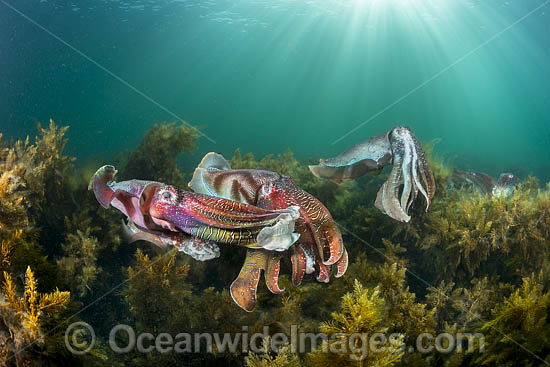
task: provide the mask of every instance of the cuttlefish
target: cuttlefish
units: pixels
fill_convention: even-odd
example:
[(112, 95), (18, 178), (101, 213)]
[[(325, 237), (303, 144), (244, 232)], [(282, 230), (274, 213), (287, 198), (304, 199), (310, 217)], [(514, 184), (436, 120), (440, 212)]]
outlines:
[(317, 272), (316, 279), (321, 282), (328, 282), (330, 278), (331, 268), (335, 268), (334, 277), (340, 277), (345, 273), (348, 263), (348, 258), (340, 232), (327, 208), (317, 199), (296, 185), (292, 178), (270, 171), (259, 169), (232, 169), (226, 159), (219, 154), (211, 152), (204, 157), (195, 171), (189, 187), (195, 192), (232, 200), (270, 210), (278, 210), (294, 207), (298, 207), (299, 217), (295, 223), (295, 231), (300, 235), (299, 240), (285, 252), (277, 253), (263, 249), (255, 249), (247, 250), (247, 254), (239, 275), (232, 284), (230, 290), (234, 301), (246, 311), (252, 311), (255, 306), (257, 287), (263, 270), (267, 287), (273, 294), (285, 291), (278, 286), (280, 263), (285, 256), (290, 257), (292, 268), (292, 282), (299, 286), (305, 274)]
[(385, 165), (394, 165), (388, 178), (378, 192), (375, 205), (381, 211), (394, 219), (403, 222), (407, 222), (412, 218), (407, 214), (419, 191), (426, 200), (426, 211), (435, 193), (435, 180), (426, 160), (425, 155), (417, 138), (409, 127), (398, 126), (386, 132), (371, 138), (348, 149), (334, 158), (321, 160), (319, 165), (312, 165), (308, 167), (316, 177), (329, 179), (336, 183), (340, 183), (343, 179), (355, 179), (368, 173), (377, 175)]
[(300, 237), (294, 230), (294, 224), (299, 215), (298, 207), (290, 207), (278, 210), (268, 210), (230, 200), (185, 191), (173, 186), (153, 181), (135, 180), (115, 182), (116, 169), (108, 164), (100, 168), (91, 179), (89, 186), (102, 206), (106, 208), (113, 206), (127, 216), (128, 223), (125, 227), (125, 235), (133, 240), (144, 239), (163, 247), (173, 245), (201, 260), (207, 259), (219, 254), (215, 244), (232, 244), (254, 249), (262, 249), (274, 251), (285, 251)]

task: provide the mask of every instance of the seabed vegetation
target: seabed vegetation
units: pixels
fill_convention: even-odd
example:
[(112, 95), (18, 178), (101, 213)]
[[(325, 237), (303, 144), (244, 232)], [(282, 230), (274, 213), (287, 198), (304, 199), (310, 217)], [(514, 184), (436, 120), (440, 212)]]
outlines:
[[(341, 228), (351, 263), (345, 276), (323, 285), (308, 275), (299, 287), (292, 286), (288, 262), (282, 264), (280, 284), (287, 290), (281, 295), (272, 295), (260, 281), (256, 310), (250, 314), (235, 306), (227, 289), (239, 271), (246, 250), (236, 247), (222, 247), (220, 258), (202, 263), (174, 250), (165, 251), (145, 242), (126, 244), (121, 238), (121, 213), (103, 209), (87, 189), (87, 181), (94, 172), (85, 165), (74, 166), (74, 159), (64, 154), (66, 127), (58, 127), (52, 120), (46, 128), (39, 125), (36, 138), (17, 141), (0, 140), (0, 360), (3, 366), (152, 366), (406, 366), (536, 366), (550, 363), (550, 184), (543, 185), (533, 176), (526, 177), (511, 197), (489, 197), (467, 189), (451, 188), (452, 165), (433, 154), (434, 141), (424, 144), (437, 185), (436, 195), (427, 213), (417, 204), (408, 223), (400, 223), (386, 216), (373, 206), (376, 193), (388, 173), (338, 184), (312, 177), (305, 162), (297, 161), (290, 150), (259, 159), (237, 148), (230, 162), (233, 168), (263, 168), (293, 177), (297, 184), (323, 202)], [(130, 325), (139, 333), (240, 333), (246, 325), (249, 333), (260, 332), (268, 325), (270, 333), (290, 333), (294, 326), (305, 332), (335, 334), (339, 336), (301, 354), (286, 344), (277, 351), (270, 350), (270, 338), (265, 339), (263, 353), (214, 351), (198, 353), (114, 353), (108, 346), (109, 330), (118, 323)], [(178, 159), (182, 154), (193, 155), (199, 135), (195, 129), (174, 123), (159, 123), (146, 132), (139, 147), (114, 159), (121, 180), (132, 178), (157, 180), (186, 188), (195, 166), (181, 166)], [(398, 348), (403, 343), (411, 346), (422, 333), (445, 333), (483, 333), (485, 351), (455, 348), (448, 353), (428, 352)], [(349, 342), (346, 337), (354, 333), (398, 335), (389, 342), (396, 347), (358, 360), (349, 354), (324, 353), (321, 348)], [(92, 325), (98, 338), (92, 350), (82, 355), (71, 354), (64, 345), (64, 331), (70, 323), (83, 320)]]

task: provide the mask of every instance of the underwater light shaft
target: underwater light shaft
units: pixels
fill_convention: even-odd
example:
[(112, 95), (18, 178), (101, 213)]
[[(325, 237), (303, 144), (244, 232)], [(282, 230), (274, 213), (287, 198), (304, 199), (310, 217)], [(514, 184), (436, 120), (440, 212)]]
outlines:
[[(421, 141), (442, 138), (437, 148), (494, 175), (520, 169), (523, 176), (532, 171), (543, 180), (550, 179), (548, 164), (538, 157), (550, 156), (549, 99), (550, 50), (547, 3), (541, 0), (481, 1), (470, 0), (256, 1), (166, 1), (133, 3), (84, 1), (75, 6), (46, 2), (37, 5), (29, 0), (17, 2), (17, 8), (190, 124), (203, 126), (203, 132), (217, 143), (200, 139), (198, 155), (214, 150), (229, 156), (238, 145), (260, 155), (291, 148), (299, 159), (335, 155), (347, 147), (399, 124), (411, 125)], [(36, 119), (47, 120), (50, 116), (71, 123), (69, 153), (85, 159), (100, 152), (110, 157), (134, 146), (152, 123), (174, 118), (4, 6), (1, 17), (6, 30), (0, 40), (6, 51), (2, 60), (0, 115), (5, 135), (22, 136), (33, 131)], [(330, 144), (369, 119), (367, 123), (334, 145)], [(513, 24), (535, 9), (539, 9), (508, 29)]]

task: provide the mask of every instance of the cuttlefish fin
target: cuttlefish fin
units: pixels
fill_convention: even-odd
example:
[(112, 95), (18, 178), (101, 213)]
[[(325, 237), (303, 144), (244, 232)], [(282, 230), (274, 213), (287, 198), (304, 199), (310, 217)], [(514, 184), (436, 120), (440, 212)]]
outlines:
[(251, 312), (255, 308), (256, 300), (257, 288), (261, 274), (261, 271), (266, 269), (268, 257), (268, 251), (248, 249), (246, 256), (245, 261), (238, 276), (231, 285), (230, 289), (230, 293), (235, 303), (241, 307), (244, 311)]
[(223, 156), (219, 154), (214, 152), (210, 152), (205, 155), (195, 170), (192, 178), (188, 185), (194, 192), (205, 193), (210, 194), (211, 190), (205, 183), (203, 175), (206, 170), (230, 170), (231, 168), (230, 164)]

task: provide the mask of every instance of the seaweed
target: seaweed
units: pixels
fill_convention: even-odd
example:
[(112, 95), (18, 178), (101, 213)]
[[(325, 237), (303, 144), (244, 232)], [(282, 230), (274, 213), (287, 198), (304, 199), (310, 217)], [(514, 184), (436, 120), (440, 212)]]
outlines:
[[(230, 163), (233, 168), (259, 168), (271, 170), (290, 176), (302, 187), (324, 202), (338, 223), (342, 225), (345, 242), (353, 261), (344, 277), (332, 280), (328, 285), (318, 284), (307, 277), (299, 287), (293, 287), (287, 276), (282, 275), (279, 282), (287, 291), (280, 297), (269, 296), (264, 286), (259, 287), (257, 310), (251, 315), (237, 313), (227, 292), (204, 287), (209, 280), (232, 279), (227, 277), (235, 267), (232, 260), (243, 254), (224, 249), (224, 263), (191, 264), (192, 279), (186, 278), (185, 312), (172, 314), (172, 325), (186, 324), (188, 330), (205, 329), (238, 332), (240, 325), (249, 325), (250, 330), (260, 330), (263, 325), (271, 325), (270, 332), (282, 331), (288, 334), (292, 324), (304, 331), (341, 331), (343, 320), (361, 331), (358, 314), (346, 311), (338, 300), (345, 296), (350, 311), (357, 303), (376, 311), (372, 331), (381, 330), (402, 335), (400, 342), (412, 343), (420, 333), (468, 332), (480, 329), (484, 319), (490, 319), (492, 309), (513, 292), (519, 278), (532, 271), (549, 266), (547, 258), (550, 233), (548, 189), (539, 189), (535, 179), (530, 177), (508, 198), (491, 198), (469, 191), (449, 188), (452, 168), (441, 159), (431, 155), (433, 144), (425, 149), (438, 183), (437, 194), (428, 213), (418, 206), (413, 208), (413, 221), (405, 224), (395, 222), (371, 206), (379, 186), (385, 179), (384, 174), (338, 185), (329, 181), (313, 179), (306, 166), (297, 160), (289, 149), (281, 155), (269, 155), (258, 160), (250, 153), (243, 155), (237, 149)], [(404, 365), (432, 365), (442, 363), (453, 365), (475, 365), (474, 357), (459, 352), (443, 355), (413, 353), (390, 354), (387, 361)], [(284, 363), (314, 364), (323, 362), (352, 364), (346, 356), (314, 352), (306, 358), (296, 358), (284, 351), (284, 356), (271, 353), (246, 356), (246, 363), (253, 365)], [(221, 353), (208, 360), (212, 363), (221, 359), (235, 364), (234, 356)], [(179, 310), (181, 299), (167, 302), (165, 307)], [(140, 299), (159, 299), (161, 294), (144, 296), (145, 288)], [(168, 319), (154, 324), (166, 325)], [(419, 297), (409, 287), (421, 292)], [(156, 283), (161, 280), (150, 280), (147, 284)], [(356, 282), (364, 285), (358, 290)], [(137, 311), (135, 317), (144, 317)]]
[[(369, 342), (367, 338), (377, 333), (384, 333), (388, 330), (388, 326), (384, 319), (383, 310), (385, 303), (378, 287), (372, 289), (364, 288), (359, 281), (355, 280), (353, 291), (343, 295), (339, 311), (332, 313), (332, 319), (321, 324), (320, 329), (323, 333), (331, 336), (328, 340), (324, 340), (320, 348), (312, 352), (309, 356), (314, 365), (331, 366), (392, 366), (399, 362), (403, 355), (402, 347), (403, 335), (396, 335), (387, 341), (387, 345), (379, 345), (374, 353), (368, 349)], [(353, 339), (353, 335), (360, 336)]]
[[(139, 249), (136, 253), (136, 265), (125, 269), (128, 285), (122, 293), (129, 305), (129, 310), (135, 322), (137, 333), (149, 332), (156, 336), (161, 332), (175, 336), (180, 333), (198, 333), (202, 332), (233, 333), (242, 332), (243, 325), (248, 325), (250, 333), (260, 332), (265, 324), (260, 314), (251, 314), (237, 310), (227, 290), (220, 292), (211, 287), (195, 292), (189, 278), (190, 265), (182, 263), (180, 256), (176, 249), (151, 258)], [(207, 346), (201, 345), (202, 354), (190, 353), (168, 353), (149, 356), (137, 355), (133, 357), (136, 365), (150, 365), (153, 361), (162, 365), (178, 365), (198, 360), (222, 360), (236, 365), (240, 359), (228, 351), (212, 350), (212, 354), (206, 354)]]
[[(550, 238), (550, 192), (548, 187), (544, 190), (536, 188), (536, 182), (531, 176), (526, 182), (515, 190), (511, 198), (485, 196), (478, 193), (451, 189), (437, 198), (429, 212), (422, 215), (422, 219), (411, 224), (404, 229), (405, 237), (413, 237), (418, 250), (418, 257), (433, 259), (432, 272), (428, 277), (437, 281), (454, 279), (464, 284), (469, 277), (502, 274), (506, 280), (515, 281), (542, 267), (543, 260), (548, 257), (550, 249), (547, 238)], [(423, 236), (413, 235), (420, 232)]]
[(37, 358), (41, 353), (48, 340), (55, 337), (51, 335), (44, 335), (41, 325), (47, 321), (43, 320), (50, 317), (68, 305), (70, 298), (70, 293), (57, 290), (51, 293), (39, 293), (36, 277), (29, 266), (26, 271), (24, 293), (20, 296), (17, 290), (12, 276), (5, 271), (3, 275), (4, 279), (3, 289), (0, 295), (0, 312), (2, 319), (0, 326), (0, 354), (2, 362), (20, 366), (42, 366), (41, 358)]
[[(537, 365), (543, 362), (528, 351), (550, 363), (548, 312), (550, 308), (550, 184), (540, 188), (536, 178), (528, 176), (509, 198), (485, 196), (470, 190), (450, 187), (452, 164), (432, 153), (436, 140), (423, 145), (437, 184), (436, 195), (427, 213), (419, 204), (411, 208), (412, 220), (408, 223), (397, 223), (372, 205), (387, 172), (338, 185), (312, 176), (304, 162), (298, 160), (290, 150), (258, 159), (237, 149), (231, 161), (232, 168), (263, 168), (291, 176), (299, 186), (323, 201), (341, 227), (351, 264), (343, 277), (320, 285), (310, 274), (295, 288), (287, 275), (290, 261), (284, 257), (279, 282), (286, 292), (273, 297), (261, 281), (254, 313), (246, 313), (235, 306), (226, 287), (237, 274), (245, 250), (223, 246), (221, 259), (199, 263), (176, 251), (162, 251), (145, 243), (123, 244), (120, 237), (121, 214), (101, 208), (86, 188), (86, 169), (72, 167), (73, 158), (64, 155), (66, 127), (57, 127), (52, 120), (47, 128), (38, 127), (38, 137), (10, 143), (0, 140), (0, 275), (4, 284), (1, 297), (0, 354), (5, 365), (72, 363), (124, 365), (198, 365), (255, 366), (370, 365), (453, 366), (486, 365)], [(56, 326), (67, 310), (106, 294), (101, 303), (80, 313), (81, 318), (92, 320), (99, 335), (107, 335), (112, 326), (123, 321), (136, 326), (136, 332), (177, 334), (181, 332), (254, 333), (269, 325), (269, 334), (280, 332), (290, 335), (293, 326), (304, 332), (323, 332), (331, 334), (375, 333), (394, 334), (393, 349), (367, 355), (366, 359), (352, 360), (349, 353), (324, 353), (321, 347), (299, 356), (288, 344), (269, 352), (270, 338), (265, 339), (263, 353), (232, 352), (215, 348), (207, 354), (205, 344), (199, 353), (115, 354), (107, 351), (106, 341), (100, 338), (90, 358), (70, 356), (61, 345), (59, 332), (49, 335), (43, 331)], [(120, 159), (121, 178), (152, 179), (184, 187), (193, 168), (181, 167), (181, 153), (193, 154), (198, 135), (194, 129), (172, 123), (160, 123), (149, 130), (138, 147)], [(404, 343), (410, 346), (421, 333), (482, 332), (485, 336), (485, 353), (466, 353), (459, 350), (446, 355), (434, 353), (425, 354), (399, 349)], [(322, 347), (338, 350), (348, 341), (344, 336), (329, 339)], [(120, 294), (111, 290), (121, 284), (125, 286)], [(360, 350), (361, 339), (355, 347)]]
[(279, 348), (278, 352), (275, 354), (270, 352), (272, 338), (268, 337), (263, 340), (262, 348), (263, 346), (263, 353), (259, 355), (251, 352), (245, 358), (246, 367), (300, 367), (302, 364), (297, 354), (291, 351), (291, 346), (287, 343)]
[(182, 153), (192, 154), (196, 147), (195, 143), (199, 136), (197, 129), (186, 124), (166, 123), (162, 123), (153, 125), (145, 134), (139, 146), (131, 152), (127, 158), (123, 158), (125, 161), (120, 175), (121, 179), (128, 179), (137, 178), (163, 182), (182, 187), (186, 187), (185, 175), (178, 169), (177, 158)]
[(530, 366), (540, 364), (544, 358), (547, 363), (550, 358), (550, 317), (548, 313), (550, 309), (550, 295), (542, 283), (543, 276), (540, 272), (536, 277), (533, 273), (528, 277), (523, 278), (522, 285), (501, 303), (496, 306), (491, 319), (483, 323), (480, 329), (485, 335), (485, 351), (476, 358), (475, 363), (482, 365), (497, 366)]
[(86, 231), (77, 230), (76, 234), (69, 233), (63, 246), (64, 253), (67, 255), (58, 260), (57, 264), (61, 275), (69, 289), (80, 297), (84, 296), (90, 291), (94, 281), (101, 271), (96, 265), (98, 249), (101, 247), (96, 237), (90, 236), (90, 228), (86, 228)]

